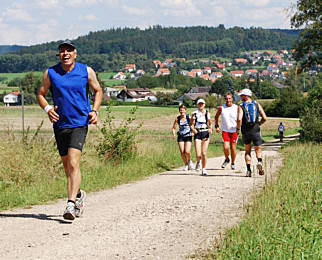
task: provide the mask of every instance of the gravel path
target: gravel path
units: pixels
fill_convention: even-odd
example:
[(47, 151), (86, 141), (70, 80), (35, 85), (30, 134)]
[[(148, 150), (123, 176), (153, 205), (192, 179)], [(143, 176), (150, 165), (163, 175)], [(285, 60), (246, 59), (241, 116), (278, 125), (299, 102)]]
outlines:
[[(65, 200), (61, 200), (52, 204), (35, 206), (30, 209), (23, 208), (0, 212), (0, 259), (152, 259), (187, 259), (198, 250), (204, 250), (211, 247), (213, 241), (226, 229), (236, 224), (241, 218), (243, 214), (243, 206), (250, 202), (252, 191), (263, 186), (266, 179), (270, 177), (282, 163), (281, 155), (276, 151), (281, 145), (277, 142), (266, 143), (263, 153), (267, 174), (263, 176), (256, 174), (251, 178), (245, 177), (244, 152), (239, 152), (236, 163), (237, 170), (233, 171), (228, 167), (224, 170), (220, 168), (223, 157), (210, 158), (208, 162), (208, 176), (203, 177), (194, 171), (185, 172), (179, 169), (161, 173), (141, 181), (128, 184), (112, 189), (87, 195), (85, 212), (84, 216), (72, 222), (63, 220), (62, 215), (65, 205)], [(255, 160), (253, 155), (253, 165)]]

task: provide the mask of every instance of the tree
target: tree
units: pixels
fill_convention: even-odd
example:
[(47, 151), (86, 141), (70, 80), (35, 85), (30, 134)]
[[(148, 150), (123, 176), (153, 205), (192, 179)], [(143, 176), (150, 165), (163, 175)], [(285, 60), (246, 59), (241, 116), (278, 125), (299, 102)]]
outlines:
[(303, 130), (303, 138), (309, 141), (322, 142), (322, 120), (321, 116), (322, 112), (322, 80), (320, 79), (315, 85), (309, 93), (307, 98), (303, 109), (300, 114), (300, 124)]
[(322, 33), (321, 35), (322, 24), (321, 17), (322, 9), (321, 0), (297, 0), (296, 6), (296, 10), (295, 14), (291, 17), (291, 24), (293, 28), (300, 28), (304, 27), (304, 30), (301, 32), (300, 37), (295, 44), (295, 59), (300, 61), (300, 71), (308, 68), (322, 64), (322, 54), (321, 50), (322, 42)]

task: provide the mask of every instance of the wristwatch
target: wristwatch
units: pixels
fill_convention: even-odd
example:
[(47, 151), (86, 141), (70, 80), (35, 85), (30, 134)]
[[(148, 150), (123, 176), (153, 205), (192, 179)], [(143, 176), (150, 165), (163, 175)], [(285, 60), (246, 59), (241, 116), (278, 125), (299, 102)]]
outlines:
[(90, 112), (95, 112), (96, 114), (97, 115), (98, 115), (98, 111), (97, 110), (93, 110)]

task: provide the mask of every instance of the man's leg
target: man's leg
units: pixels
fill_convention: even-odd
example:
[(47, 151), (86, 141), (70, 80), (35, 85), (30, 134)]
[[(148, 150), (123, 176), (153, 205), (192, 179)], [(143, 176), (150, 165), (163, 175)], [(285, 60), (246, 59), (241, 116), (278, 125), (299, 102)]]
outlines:
[(254, 147), (255, 149), (256, 157), (258, 161), (257, 168), (260, 175), (264, 175), (264, 170), (262, 160), (262, 150), (261, 146), (256, 146)]
[(230, 143), (231, 147), (231, 160), (233, 165), (235, 162), (236, 157), (237, 153), (237, 144), (235, 143)]
[(226, 161), (229, 161), (229, 156), (230, 142), (225, 141), (223, 144), (223, 146), (225, 158)]
[(251, 177), (251, 144), (244, 144), (245, 152), (245, 160), (247, 168), (247, 171), (246, 175), (247, 177)]
[(68, 172), (66, 173), (67, 179), (68, 199), (69, 200), (76, 201), (76, 197), (78, 192), (80, 188), (81, 182), (80, 160), (81, 156), (81, 151), (77, 149), (73, 148), (69, 148), (68, 150), (68, 154), (66, 159)]
[(262, 151), (261, 146), (254, 146), (255, 151), (256, 155), (256, 157), (257, 159), (262, 158)]

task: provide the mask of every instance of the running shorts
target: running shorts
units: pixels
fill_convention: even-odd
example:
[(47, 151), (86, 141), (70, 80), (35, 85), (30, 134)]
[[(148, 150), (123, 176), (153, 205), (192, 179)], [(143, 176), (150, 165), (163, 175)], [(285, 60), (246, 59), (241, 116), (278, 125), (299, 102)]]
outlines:
[(224, 142), (237, 143), (238, 139), (238, 134), (235, 132), (231, 133), (223, 131), (222, 134), (223, 143)]
[(260, 131), (256, 131), (258, 132), (253, 132), (245, 134), (246, 133), (242, 134), (242, 137), (243, 143), (247, 145), (252, 143), (252, 141), (255, 146), (260, 146), (262, 144), (262, 140)]
[(88, 130), (88, 126), (86, 125), (87, 126), (72, 128), (68, 128), (64, 129), (54, 128), (54, 132), (58, 150), (60, 155), (60, 156), (64, 156), (68, 154), (68, 150), (69, 148), (73, 148), (77, 149), (81, 151), (84, 145)]
[(195, 140), (198, 139), (202, 140), (207, 139), (209, 138), (209, 134), (208, 130), (204, 131), (201, 131), (194, 135), (194, 138)]
[(178, 135), (177, 140), (177, 142), (192, 142), (192, 136), (186, 136), (186, 137)]

